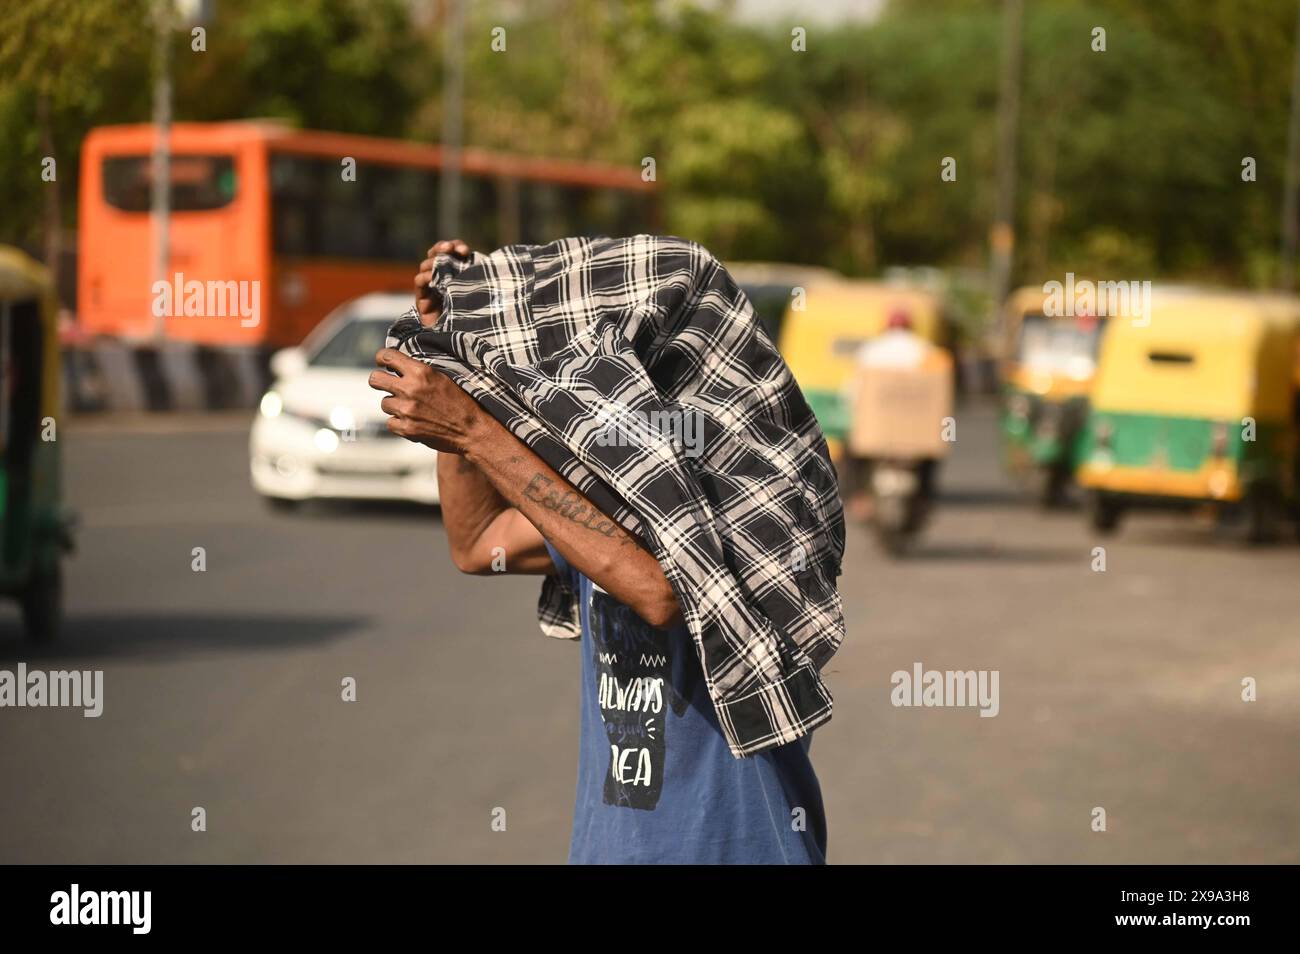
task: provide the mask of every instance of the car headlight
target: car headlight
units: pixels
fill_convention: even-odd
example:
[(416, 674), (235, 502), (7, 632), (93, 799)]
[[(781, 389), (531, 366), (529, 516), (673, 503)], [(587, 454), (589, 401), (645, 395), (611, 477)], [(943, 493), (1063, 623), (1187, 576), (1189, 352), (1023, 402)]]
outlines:
[(343, 406), (333, 407), (329, 414), (328, 420), (330, 425), (334, 430), (342, 432), (350, 431), (355, 428), (355, 417), (350, 408)]
[(280, 415), (283, 410), (283, 401), (279, 394), (274, 390), (268, 390), (262, 397), (259, 405), (260, 413), (265, 417), (270, 418), (274, 418)]
[(333, 430), (329, 428), (320, 428), (315, 433), (313, 437), (313, 442), (317, 449), (324, 453), (331, 453), (337, 449), (340, 442), (339, 435)]

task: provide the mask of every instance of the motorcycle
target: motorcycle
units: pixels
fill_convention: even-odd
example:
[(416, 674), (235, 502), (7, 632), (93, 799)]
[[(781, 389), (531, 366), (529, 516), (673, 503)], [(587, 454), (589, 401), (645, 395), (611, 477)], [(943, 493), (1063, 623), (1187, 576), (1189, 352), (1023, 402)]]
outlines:
[(935, 461), (894, 458), (873, 461), (868, 482), (871, 504), (869, 521), (885, 551), (895, 557), (905, 555), (928, 519), (933, 504), (932, 473)]

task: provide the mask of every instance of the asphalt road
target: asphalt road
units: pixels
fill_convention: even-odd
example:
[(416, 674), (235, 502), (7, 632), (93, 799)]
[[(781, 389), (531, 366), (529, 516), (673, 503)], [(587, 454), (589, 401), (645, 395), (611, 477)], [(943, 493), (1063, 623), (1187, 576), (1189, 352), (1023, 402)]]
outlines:
[[(293, 516), (270, 516), (247, 486), (244, 418), (106, 420), (64, 429), (68, 498), (82, 515), (78, 552), (69, 563), (68, 629), (53, 650), (25, 644), (12, 607), (0, 608), (0, 668), (103, 669), (104, 714), (92, 720), (71, 709), (0, 709), (0, 862), (563, 862), (566, 850), (576, 767), (579, 658), (575, 646), (547, 641), (534, 623), (535, 580), (462, 578), (451, 565), (435, 511), (398, 507), (327, 507)], [(827, 677), (836, 699), (835, 719), (817, 734), (813, 752), (828, 804), (832, 862), (1300, 862), (1300, 546), (1249, 550), (1197, 523), (1166, 516), (1134, 520), (1106, 547), (1106, 572), (1092, 570), (1094, 541), (1077, 511), (1042, 515), (1019, 498), (999, 472), (991, 411), (961, 411), (955, 455), (942, 477), (945, 499), (915, 557), (890, 563), (859, 528), (851, 528), (842, 580), (849, 634)], [(991, 719), (970, 708), (894, 708), (890, 674), (919, 662), (927, 669), (998, 670), (1001, 710)], [(1242, 678), (1257, 679), (1258, 701), (1241, 701)], [(341, 701), (343, 678), (356, 678), (357, 702)], [(193, 808), (206, 810), (206, 832), (191, 831)], [(1106, 832), (1091, 830), (1096, 807), (1106, 810)], [(192, 569), (194, 547), (205, 548), (206, 571)], [(496, 808), (505, 809), (506, 831), (492, 830)]]

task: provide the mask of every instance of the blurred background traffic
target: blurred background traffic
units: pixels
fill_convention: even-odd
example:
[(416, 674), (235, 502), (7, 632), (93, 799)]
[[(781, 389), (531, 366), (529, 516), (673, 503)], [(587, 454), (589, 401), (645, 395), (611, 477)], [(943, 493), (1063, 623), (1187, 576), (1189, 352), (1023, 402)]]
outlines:
[[(829, 675), (837, 716), (816, 741), (836, 861), (1298, 861), (1300, 654), (1295, 600), (1300, 299), (1294, 297), (1300, 133), (1300, 10), (1289, 0), (1186, 4), (1168, 0), (919, 0), (667, 2), (356, 0), (32, 0), (5, 8), (0, 35), (0, 345), (3, 360), (3, 661), (106, 671), (106, 715), (0, 712), (0, 760), (21, 782), (0, 795), (0, 861), (554, 861), (563, 857), (576, 751), (577, 659), (535, 635), (533, 582), (458, 577), (441, 538), (433, 451), (390, 437), (366, 378), (388, 323), (408, 306), (415, 266), (433, 240), (459, 235), (478, 250), (576, 235), (670, 232), (701, 242), (726, 262), (817, 413), (840, 470), (850, 525), (842, 582), (849, 636)], [(1006, 694), (996, 720), (890, 706), (890, 674), (921, 660), (929, 668), (999, 669)], [(201, 838), (188, 827), (193, 805), (225, 820)], [(339, 702), (342, 678), (357, 678), (358, 703)], [(489, 830), (489, 811), (511, 812), (507, 833)], [(1116, 822), (1107, 832), (1089, 825), (1098, 805)]]

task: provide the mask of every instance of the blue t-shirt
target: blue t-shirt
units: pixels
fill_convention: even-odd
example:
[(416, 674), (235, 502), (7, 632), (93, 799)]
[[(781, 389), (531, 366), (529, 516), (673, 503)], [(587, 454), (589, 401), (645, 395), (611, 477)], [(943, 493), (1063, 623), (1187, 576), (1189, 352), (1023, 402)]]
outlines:
[(718, 724), (692, 639), (684, 625), (666, 631), (653, 628), (572, 567), (548, 544), (553, 561), (579, 595), (582, 632), (581, 738), (576, 802), (569, 860), (571, 864), (796, 864), (825, 863), (826, 823), (820, 788), (809, 757), (810, 736), (744, 759), (733, 758)]

